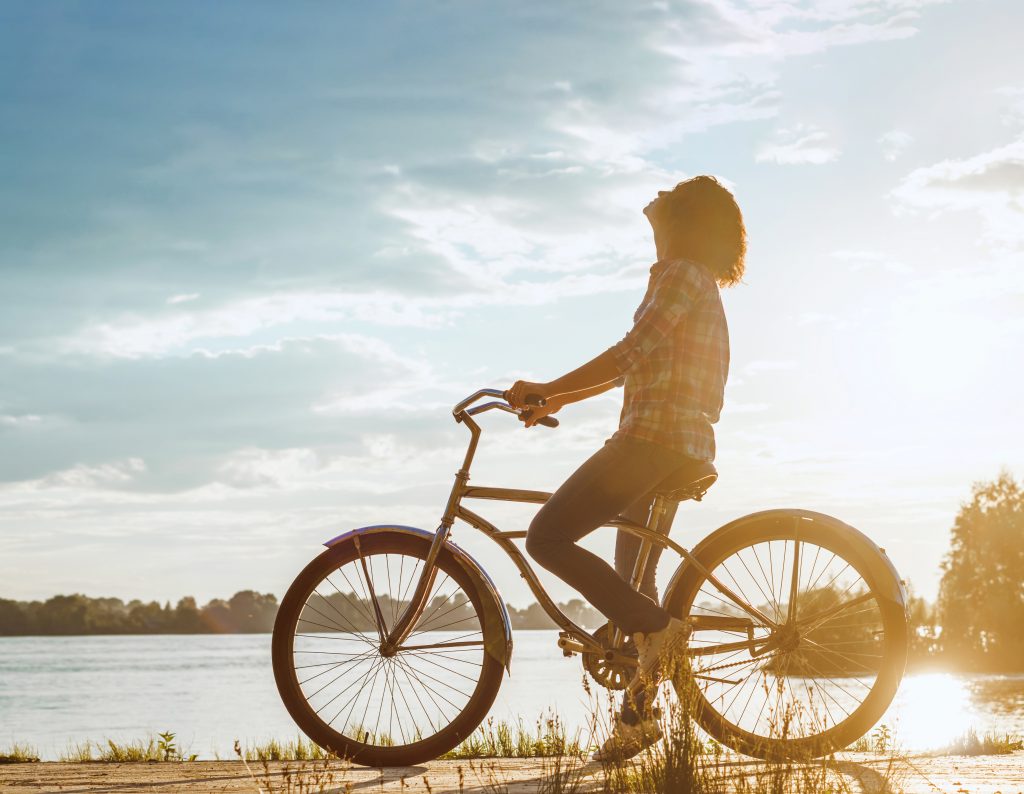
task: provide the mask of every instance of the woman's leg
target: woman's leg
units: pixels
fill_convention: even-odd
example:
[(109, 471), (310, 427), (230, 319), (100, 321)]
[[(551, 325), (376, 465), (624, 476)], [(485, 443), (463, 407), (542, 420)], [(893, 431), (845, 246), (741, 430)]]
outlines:
[[(636, 561), (642, 542), (641, 538), (619, 529), (616, 537), (615, 558), (615, 567), (620, 576), (627, 581), (631, 581)], [(645, 568), (643, 579), (640, 584), (639, 591), (657, 603), (659, 600), (656, 583), (657, 566), (665, 547), (656, 546), (651, 548)], [(653, 501), (657, 491), (657, 486), (622, 513), (623, 517), (639, 524), (646, 524)], [(665, 506), (668, 511), (662, 518), (660, 524), (660, 531), (666, 535), (670, 532), (675, 515), (677, 504)], [(675, 479), (678, 475), (678, 469), (687, 466), (694, 467), (696, 477), (697, 468), (704, 464), (700, 461), (683, 457), (680, 465), (668, 475)]]
[(593, 605), (621, 629), (629, 633), (658, 631), (668, 624), (669, 615), (649, 597), (635, 590), (603, 559), (577, 545), (578, 540), (614, 518), (651, 491), (653, 487), (680, 466), (680, 456), (668, 449), (642, 441), (615, 439), (609, 441), (580, 467), (552, 496), (535, 517), (527, 534), (526, 547), (529, 554), (540, 564), (577, 590)]
[[(615, 552), (615, 568), (620, 577), (627, 582), (631, 582), (636, 561), (642, 542), (637, 536), (620, 529), (617, 533)], [(652, 547), (650, 551), (639, 591), (657, 604), (659, 600), (656, 584), (656, 571), (663, 547)], [(620, 710), (620, 717), (625, 724), (635, 725), (645, 711), (645, 692), (633, 697), (623, 695)], [(621, 514), (624, 518), (641, 525), (646, 526), (656, 491), (652, 491), (643, 496)], [(671, 524), (661, 526), (666, 535)]]
[[(615, 550), (615, 569), (619, 576), (627, 582), (631, 582), (636, 561), (643, 540), (638, 537), (621, 529), (617, 531)], [(655, 580), (657, 563), (663, 549), (659, 547), (651, 547), (643, 579), (638, 590), (657, 604), (658, 596)], [(646, 525), (654, 497), (654, 492), (649, 492), (620, 514), (625, 518), (635, 524)]]

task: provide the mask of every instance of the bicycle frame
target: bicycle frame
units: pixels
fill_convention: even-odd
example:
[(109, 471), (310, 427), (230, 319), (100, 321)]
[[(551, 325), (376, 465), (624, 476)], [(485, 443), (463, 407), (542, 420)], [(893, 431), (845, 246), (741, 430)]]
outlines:
[[(524, 554), (512, 541), (526, 537), (526, 531), (503, 531), (461, 503), (466, 498), (536, 504), (544, 504), (551, 496), (549, 492), (469, 485), (469, 473), (482, 430), (472, 417), (487, 410), (497, 409), (519, 414), (505, 402), (491, 402), (469, 408), (470, 404), (485, 396), (503, 398), (503, 392), (484, 388), (454, 406), (453, 414), (457, 422), (465, 425), (472, 435), (461, 467), (457, 472), (443, 515), (424, 564), (424, 569), (407, 606), (386, 637), (382, 637), (382, 649), (397, 650), (408, 637), (427, 604), (435, 578), (437, 557), (450, 535), (455, 519), (461, 519), (493, 540), (513, 561), (543, 609), (568, 637), (558, 643), (565, 651), (606, 653), (604, 646), (589, 633), (569, 619), (549, 596)], [(733, 618), (723, 617), (711, 619), (707, 628), (749, 628), (752, 619), (775, 632), (780, 626), (742, 599), (704, 568), (686, 548), (672, 540), (662, 528), (671, 525), (677, 503), (660, 494), (655, 497), (646, 525), (640, 525), (618, 517), (604, 526), (614, 527), (639, 537), (642, 543), (631, 579), (634, 588), (643, 578), (650, 553), (655, 546), (671, 549), (697, 568), (721, 593), (751, 617)], [(755, 647), (752, 637), (748, 642), (731, 643), (738, 649)], [(695, 652), (719, 652), (724, 646), (710, 646)]]

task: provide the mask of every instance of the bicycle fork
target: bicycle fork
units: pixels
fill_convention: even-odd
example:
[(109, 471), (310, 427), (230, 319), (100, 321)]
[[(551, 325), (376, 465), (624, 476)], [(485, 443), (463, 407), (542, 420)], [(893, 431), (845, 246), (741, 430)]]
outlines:
[(426, 558), (423, 571), (407, 606), (386, 636), (381, 636), (381, 652), (396, 652), (411, 633), (417, 621), (426, 608), (436, 577), (436, 561), (451, 532), (455, 514), (469, 479), (467, 463), (472, 459), (468, 454), (466, 464), (455, 474), (455, 482), (451, 491), (442, 520), (435, 534)]

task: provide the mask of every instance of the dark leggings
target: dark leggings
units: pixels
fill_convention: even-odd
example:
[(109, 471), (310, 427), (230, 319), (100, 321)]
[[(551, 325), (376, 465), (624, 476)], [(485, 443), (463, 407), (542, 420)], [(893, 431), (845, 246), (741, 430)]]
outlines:
[(629, 583), (641, 543), (639, 538), (622, 531), (616, 537), (615, 569), (601, 558), (576, 544), (582, 538), (619, 515), (645, 525), (657, 485), (682, 467), (696, 465), (696, 461), (659, 445), (636, 439), (611, 439), (572, 474), (535, 516), (526, 535), (526, 550), (536, 561), (578, 591), (616, 626), (628, 633), (657, 631), (668, 625), (669, 615), (656, 602), (655, 572), (661, 549), (652, 549), (645, 575), (639, 591), (633, 589)]

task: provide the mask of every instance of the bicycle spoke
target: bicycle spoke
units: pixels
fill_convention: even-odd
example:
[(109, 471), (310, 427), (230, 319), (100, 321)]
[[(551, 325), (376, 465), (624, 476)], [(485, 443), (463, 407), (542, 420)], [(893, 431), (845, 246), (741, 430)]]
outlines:
[[(848, 609), (870, 600), (874, 600), (874, 596), (870, 592), (854, 598), (835, 606), (820, 611), (800, 620), (800, 625), (808, 631), (812, 631), (824, 624), (832, 617)], [(810, 625), (805, 627), (805, 623)]]
[[(460, 695), (465, 696), (461, 691), (421, 670), (415, 667), (409, 659), (403, 661), (406, 667), (415, 674), (418, 681), (420, 680), (420, 676), (424, 676), (430, 680), (456, 692)], [(424, 684), (427, 689), (437, 695), (458, 711), (459, 707), (446, 697), (442, 692)]]
[[(765, 600), (766, 605), (770, 603), (770, 598), (764, 591), (760, 583), (757, 579), (751, 572), (743, 559), (742, 554), (738, 553), (736, 557), (744, 568), (750, 578), (758, 589)], [(762, 573), (763, 575), (763, 568)]]
[(477, 679), (466, 675), (460, 672), (451, 669), (429, 658), (429, 655), (424, 654), (416, 657), (421, 660), (441, 669), (454, 674), (472, 683), (475, 683)]
[[(449, 575), (445, 571), (443, 580), (439, 583), (436, 580), (432, 583), (430, 593), (438, 593), (434, 598), (440, 597), (441, 592), (444, 586), (450, 579)], [(427, 620), (454, 595), (458, 591), (453, 591), (452, 593), (439, 604), (438, 604), (428, 613), (421, 616), (420, 620)], [(430, 602), (429, 593), (428, 595), (428, 605)]]
[[(417, 684), (422, 687), (428, 697), (434, 705), (437, 711), (445, 721), (445, 724), (451, 723), (451, 719), (446, 713), (444, 709), (433, 696), (436, 694), (450, 704), (443, 696), (429, 685), (424, 682), (420, 681), (417, 671), (408, 664), (405, 660), (399, 659), (398, 661), (411, 685), (414, 692), (418, 691)], [(415, 683), (413, 683), (413, 678), (415, 678)], [(435, 730), (440, 730), (440, 728), (435, 728)]]
[(402, 646), (397, 649), (400, 651), (411, 651), (437, 649), (451, 649), (474, 648), (480, 648), (484, 646), (484, 640), (478, 641), (456, 642), (442, 642), (433, 644), (410, 646)]
[[(327, 598), (322, 595), (318, 590), (315, 589), (311, 595), (315, 594), (330, 607), (351, 627), (352, 633), (358, 636), (369, 644), (372, 644), (372, 640), (357, 628), (355, 624), (347, 617)], [(307, 598), (303, 608), (307, 608), (328, 620), (329, 618), (314, 607)], [(342, 597), (348, 600), (343, 594)]]
[[(423, 703), (419, 695), (419, 690), (412, 682), (405, 667), (404, 663), (398, 656), (396, 659), (397, 669), (401, 671), (421, 708), (426, 718), (432, 729), (436, 732), (439, 730), (433, 720), (430, 712)], [(404, 691), (404, 688), (400, 688), (400, 691)]]
[(470, 665), (474, 667), (479, 668), (483, 666), (482, 662), (478, 662), (468, 659), (455, 657), (444, 653), (435, 651), (419, 652), (413, 651), (412, 654), (417, 655), (424, 653), (429, 653), (435, 657), (444, 659), (451, 662), (457, 662), (466, 665)]
[[(331, 668), (311, 676), (303, 681), (299, 681), (300, 686), (304, 685), (309, 682), (325, 674), (330, 672), (338, 667), (355, 663), (363, 660), (369, 657), (372, 651), (368, 651), (352, 659), (340, 661), (332, 664)], [(342, 674), (349, 671), (347, 668)], [(309, 697), (315, 696), (315, 693)]]
[[(365, 677), (351, 683), (344, 689), (340, 691), (315, 711), (318, 714), (329, 705), (339, 698), (343, 694), (348, 691), (360, 680), (365, 680)], [(367, 678), (371, 672), (378, 668), (383, 663), (383, 659), (377, 659), (366, 676)], [(358, 688), (353, 696), (353, 699), (358, 697), (361, 692)], [(339, 711), (344, 709), (345, 707), (352, 700), (345, 702)], [(319, 690), (311, 696), (306, 698), (309, 700), (323, 689)], [(328, 724), (333, 723), (333, 719), (336, 719), (337, 714), (335, 717), (328, 721)]]
[(832, 551), (830, 559), (826, 562), (821, 571), (808, 588), (808, 591), (813, 591), (816, 587), (821, 578), (829, 568), (833, 560), (837, 559), (837, 555)]
[(340, 567), (335, 571), (343, 577), (350, 588), (351, 594), (356, 600), (354, 601), (340, 590), (330, 578), (330, 576), (325, 577), (325, 581), (327, 581), (343, 599), (364, 616), (371, 625), (374, 623), (373, 617), (366, 611), (349, 581), (347, 576)]

